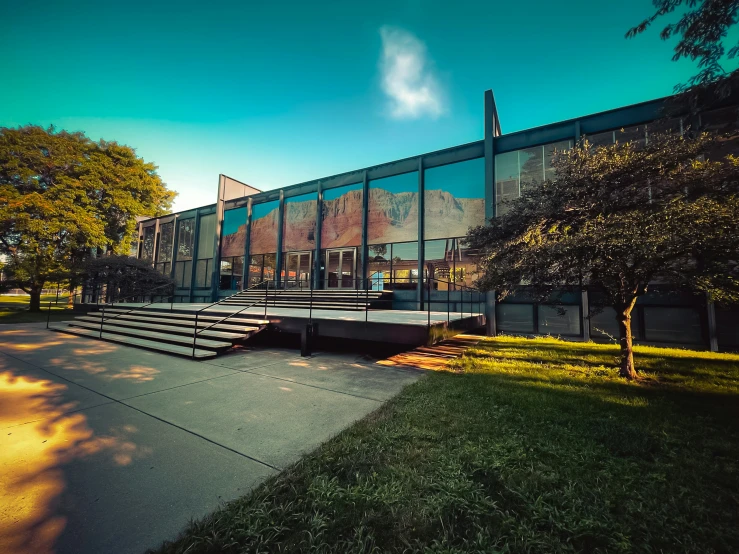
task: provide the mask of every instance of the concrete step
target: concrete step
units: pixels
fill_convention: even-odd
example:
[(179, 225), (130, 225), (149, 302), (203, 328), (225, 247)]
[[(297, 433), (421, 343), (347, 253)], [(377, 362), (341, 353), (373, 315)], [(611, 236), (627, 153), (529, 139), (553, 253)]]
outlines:
[[(149, 317), (180, 319), (181, 320), (194, 320), (196, 316), (192, 313), (171, 312), (167, 310), (148, 309), (140, 310), (128, 308), (106, 308), (105, 313), (117, 313)], [(241, 316), (230, 317), (223, 323), (219, 323), (219, 325), (232, 325), (261, 326), (270, 324), (269, 320), (245, 317)], [(230, 313), (213, 310), (206, 312), (200, 312), (197, 317), (199, 325), (201, 321), (212, 323), (223, 319), (227, 317)]]
[[(268, 305), (272, 305), (276, 303), (281, 304), (293, 304), (310, 305), (311, 303), (314, 305), (337, 306), (344, 306), (367, 305), (371, 304), (371, 301), (367, 301), (363, 298), (344, 302), (339, 302), (331, 300), (315, 299), (312, 302), (308, 299), (291, 299), (287, 298), (283, 299), (278, 298), (276, 299), (270, 298), (267, 302)], [(249, 305), (249, 302), (244, 299), (228, 299), (221, 303), (221, 305)], [(262, 301), (260, 305), (264, 306), (264, 301)]]
[(143, 348), (150, 350), (191, 357), (193, 356), (197, 359), (206, 359), (215, 357), (218, 352), (211, 350), (197, 349), (193, 352), (192, 347), (176, 345), (150, 340), (104, 332), (100, 338), (99, 332), (85, 328), (68, 326), (64, 327), (51, 326), (50, 329), (61, 332), (118, 343), (128, 346)]
[[(185, 346), (194, 344), (191, 337), (170, 334), (114, 325), (103, 324), (103, 334), (114, 335), (123, 335), (131, 337), (139, 338), (143, 340), (160, 341), (167, 343), (177, 344)], [(219, 341), (211, 339), (196, 338), (196, 347), (212, 350), (224, 350), (232, 347), (232, 342)], [(74, 320), (68, 323), (72, 326), (100, 331), (100, 327), (99, 323)]]
[[(125, 313), (117, 314), (112, 313), (110, 314), (106, 311), (105, 317), (107, 322), (109, 318), (115, 316), (112, 322), (119, 322), (129, 320), (180, 327), (193, 331), (195, 319), (167, 317), (170, 314), (166, 314), (160, 317), (155, 313), (139, 314), (129, 314)], [(210, 327), (210, 330), (218, 330), (226, 332), (239, 333), (250, 333), (257, 329), (259, 329), (268, 323), (258, 322), (253, 325), (232, 325), (228, 323), (214, 323), (214, 321), (204, 320), (198, 318), (197, 325), (199, 329)], [(102, 314), (101, 312), (89, 312), (85, 317), (92, 317), (99, 321)]]
[[(147, 317), (139, 320), (133, 319), (129, 316), (124, 315), (110, 319), (106, 319), (103, 323), (104, 327), (111, 325), (144, 329), (148, 329), (158, 332), (165, 332), (192, 337), (194, 329), (193, 321), (188, 325), (170, 325), (152, 322)], [(220, 331), (213, 328), (199, 331), (198, 336), (234, 341), (240, 340), (246, 338), (250, 332), (258, 330), (258, 327), (244, 327), (245, 332), (238, 332)], [(76, 321), (94, 322), (99, 328), (101, 319), (99, 313), (95, 313), (75, 318)]]

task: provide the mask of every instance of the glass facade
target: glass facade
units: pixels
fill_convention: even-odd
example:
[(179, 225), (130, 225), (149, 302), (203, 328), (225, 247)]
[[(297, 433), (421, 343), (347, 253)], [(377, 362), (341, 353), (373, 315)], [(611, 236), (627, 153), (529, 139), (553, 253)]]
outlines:
[(143, 229), (142, 250), (141, 259), (151, 262), (153, 262), (154, 258), (155, 240), (155, 225), (151, 225)]
[(264, 282), (267, 281), (274, 282), (276, 278), (276, 254), (273, 253), (269, 254), (263, 254), (250, 256), (249, 273), (249, 280), (248, 287), (262, 286), (266, 286)]
[(440, 239), (438, 240), (425, 241), (424, 252), (424, 267), (425, 277), (432, 279), (431, 289), (436, 290), (457, 290), (461, 285), (472, 287), (477, 274), (477, 267), (478, 257), (477, 252), (466, 247), (462, 239)]
[(160, 225), (159, 239), (158, 243), (157, 252), (156, 269), (164, 274), (169, 274), (171, 270), (172, 253), (174, 234), (174, 222), (168, 222)]
[(702, 329), (699, 313), (694, 309), (685, 307), (659, 306), (644, 306), (643, 310), (644, 330), (644, 339), (653, 342), (692, 344), (703, 344)]
[(317, 201), (317, 194), (313, 193), (285, 199), (283, 229), (283, 243), (282, 250), (286, 252), (311, 250), (315, 249)]
[(383, 244), (370, 245), (368, 249), (368, 278), (371, 290), (415, 289), (418, 282), (418, 242), (407, 242), (405, 243)]
[(250, 235), (250, 254), (276, 253), (277, 249), (279, 209), (279, 201), (272, 201), (261, 204), (254, 204), (252, 208), (252, 219)]
[(221, 253), (221, 258), (230, 258), (244, 255), (246, 244), (246, 231), (247, 207), (241, 207), (234, 209), (224, 211), (224, 218), (222, 226)]
[(418, 236), (418, 172), (413, 172), (370, 181), (369, 186), (368, 221), (368, 244), (378, 244), (416, 240)]
[(357, 246), (361, 245), (362, 235), (363, 183), (359, 183), (323, 191), (321, 241), (321, 247), (325, 249), (349, 246)]
[(450, 237), (465, 236), (470, 227), (482, 225), (485, 223), (485, 174), (484, 157), (472, 160), (446, 165), (425, 170), (424, 175), (424, 236), (425, 240)]
[(214, 241), (216, 218), (216, 214), (210, 214), (200, 217), (197, 248), (197, 260), (195, 276), (195, 288), (209, 288), (211, 285), (215, 241)]
[(194, 217), (177, 221), (177, 227), (178, 239), (177, 250), (175, 260), (175, 283), (178, 288), (190, 288), (192, 277), (192, 264), (194, 243), (195, 221)]
[[(585, 135), (593, 146), (630, 142), (646, 145), (655, 133), (680, 133), (691, 127), (721, 132), (739, 128), (736, 108), (722, 108), (685, 119), (660, 119), (644, 124), (616, 127), (620, 123), (640, 122), (651, 108), (643, 106), (560, 123), (513, 136), (496, 137), (494, 160), (486, 160), (495, 168), (489, 190), (487, 184), (484, 140), (364, 170), (369, 179), (365, 198), (362, 182), (343, 185), (361, 172), (340, 175), (300, 185), (301, 195), (284, 199), (284, 218), (280, 218), (280, 201), (259, 202), (276, 196), (274, 192), (253, 194), (250, 221), (244, 199), (227, 200), (218, 245), (215, 239), (218, 222), (212, 205), (182, 213), (182, 220), (165, 215), (157, 228), (150, 219), (142, 223), (134, 238), (135, 255), (153, 265), (159, 272), (175, 275), (178, 300), (210, 302), (217, 299), (212, 289), (221, 289), (221, 298), (241, 289), (281, 278), (284, 287), (307, 287), (314, 283), (323, 288), (352, 289), (368, 285), (372, 290), (396, 289), (393, 302), (398, 309), (417, 309), (424, 298), (432, 298), (431, 310), (444, 309), (443, 298), (459, 303), (463, 286), (473, 286), (477, 273), (478, 253), (467, 248), (463, 240), (469, 228), (485, 223), (486, 201), (495, 204), (497, 214), (504, 214), (514, 200), (529, 188), (557, 178), (552, 161), (555, 153), (572, 147), (572, 139), (548, 143), (549, 137), (575, 136), (578, 128), (600, 131)], [(704, 298), (670, 301), (656, 293), (654, 297), (640, 299), (632, 317), (635, 340), (690, 345), (718, 344), (720, 348), (739, 348), (739, 310), (734, 306), (716, 307), (716, 331), (712, 330)], [(524, 296), (510, 297), (495, 307), (497, 329), (504, 333), (543, 334), (611, 340), (619, 335), (613, 311), (609, 308), (583, 321), (578, 292), (563, 308), (535, 303)], [(423, 184), (424, 227), (419, 237), (419, 166), (425, 166)], [(719, 141), (720, 154), (739, 152), (729, 136)], [(393, 170), (405, 172), (373, 180), (372, 175), (386, 175)], [(419, 260), (419, 240), (423, 240), (423, 260)], [(421, 285), (428, 284), (432, 294), (427, 297)], [(506, 148), (519, 148), (509, 152), (500, 152)], [(367, 228), (362, 229), (365, 212)], [(286, 196), (297, 189), (287, 188)], [(215, 272), (218, 283), (211, 282)]]
[(242, 284), (244, 265), (243, 267), (244, 257), (240, 256), (241, 257), (232, 257), (221, 259), (220, 264), (220, 273), (219, 290), (242, 290)]
[(520, 197), (522, 191), (529, 187), (542, 183), (546, 179), (553, 180), (557, 177), (551, 163), (555, 152), (572, 148), (572, 140), (566, 140), (539, 146), (499, 154), (495, 156), (495, 174), (496, 214), (501, 215), (507, 212), (510, 202)]
[(245, 206), (225, 211), (222, 227), (219, 280), (219, 290), (242, 290), (244, 257), (246, 245), (247, 220), (247, 208)]

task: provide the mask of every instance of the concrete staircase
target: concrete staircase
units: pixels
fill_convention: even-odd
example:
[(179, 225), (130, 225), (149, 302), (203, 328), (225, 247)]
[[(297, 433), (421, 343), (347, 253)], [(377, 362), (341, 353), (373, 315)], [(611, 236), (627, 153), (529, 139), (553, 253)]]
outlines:
[(178, 313), (148, 309), (133, 309), (106, 307), (102, 323), (103, 311), (90, 312), (60, 326), (49, 327), (54, 330), (152, 350), (202, 359), (211, 358), (248, 339), (268, 326), (270, 321), (265, 320), (234, 316), (221, 323), (217, 323), (228, 314), (212, 315), (198, 314), (197, 321), (198, 332), (193, 350), (193, 339), (196, 317), (194, 313)]
[(266, 301), (268, 307), (308, 309), (311, 305), (316, 310), (340, 310), (363, 311), (370, 309), (392, 309), (392, 291), (372, 291), (345, 289), (313, 290), (297, 288), (288, 288), (286, 289), (270, 289), (265, 293), (265, 289), (251, 289), (243, 291), (221, 301), (220, 305), (231, 306), (264, 306)]

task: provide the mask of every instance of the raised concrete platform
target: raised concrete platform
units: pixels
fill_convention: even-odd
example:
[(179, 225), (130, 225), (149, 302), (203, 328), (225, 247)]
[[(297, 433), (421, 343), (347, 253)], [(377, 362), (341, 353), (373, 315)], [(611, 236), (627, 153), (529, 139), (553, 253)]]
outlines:
[(414, 310), (371, 310), (367, 311), (306, 309), (300, 308), (285, 308), (268, 306), (266, 312), (264, 307), (244, 308), (222, 304), (210, 307), (202, 303), (156, 303), (147, 305), (139, 303), (116, 303), (116, 308), (133, 308), (145, 306), (146, 310), (190, 314), (200, 311), (201, 316), (223, 315), (238, 312), (240, 317), (263, 318), (269, 320), (272, 326), (279, 331), (290, 333), (300, 333), (309, 322), (318, 324), (319, 336), (382, 342), (395, 344), (418, 345), (428, 342), (430, 336), (438, 336), (446, 328), (461, 330), (477, 329), (485, 323), (484, 316), (473, 313), (451, 313), (436, 311), (431, 312)]

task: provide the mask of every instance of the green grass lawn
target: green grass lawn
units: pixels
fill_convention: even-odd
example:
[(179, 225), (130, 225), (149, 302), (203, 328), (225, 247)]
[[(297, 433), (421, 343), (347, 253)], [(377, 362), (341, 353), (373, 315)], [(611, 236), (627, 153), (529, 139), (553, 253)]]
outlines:
[(0, 325), (4, 324), (31, 323), (46, 322), (48, 317), (51, 322), (66, 321), (74, 319), (75, 314), (72, 310), (52, 308), (50, 316), (47, 312), (46, 308), (42, 308), (41, 312), (33, 313), (26, 310), (9, 310), (0, 308)]
[[(21, 305), (28, 305), (31, 297), (27, 295), (12, 295), (2, 294), (0, 297), (0, 304), (4, 304), (9, 303)], [(57, 300), (56, 294), (51, 295), (41, 295), (41, 304), (45, 305), (50, 301), (53, 305)], [(60, 293), (58, 301), (60, 305), (67, 302), (68, 296), (66, 293)]]
[(454, 363), (452, 372), (430, 372), (389, 403), (247, 495), (189, 526), (175, 543), (165, 543), (157, 552), (176, 553), (229, 552), (543, 552), (739, 552), (739, 355), (637, 347), (636, 362), (646, 378), (633, 384), (617, 378), (617, 349), (613, 346), (501, 337), (485, 340)]
[[(66, 309), (68, 296), (60, 294), (58, 301), (55, 295), (41, 295), (41, 313), (32, 313), (28, 311), (29, 299), (29, 295), (0, 295), (0, 325), (5, 324), (46, 322), (48, 316), (51, 321), (61, 321), (73, 319), (74, 315), (72, 311)], [(51, 302), (51, 313), (49, 317), (46, 310)]]

